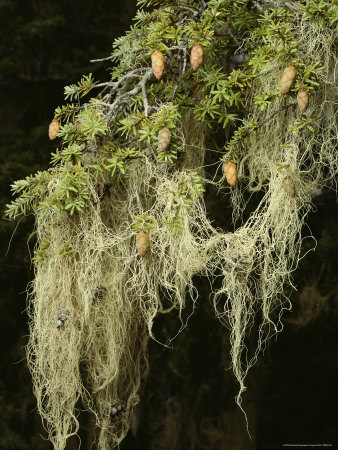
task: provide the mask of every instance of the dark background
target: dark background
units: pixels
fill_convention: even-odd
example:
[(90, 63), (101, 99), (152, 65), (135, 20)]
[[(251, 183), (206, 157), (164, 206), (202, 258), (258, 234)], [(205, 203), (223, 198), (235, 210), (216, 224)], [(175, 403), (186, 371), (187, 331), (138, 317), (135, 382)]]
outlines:
[[(284, 329), (277, 339), (269, 342), (267, 349), (247, 378), (248, 389), (244, 396), (244, 407), (248, 414), (251, 442), (246, 432), (244, 416), (234, 402), (238, 387), (230, 369), (228, 333), (215, 319), (209, 300), (209, 287), (202, 279), (197, 279), (200, 295), (196, 313), (191, 319), (188, 328), (175, 340), (173, 349), (164, 349), (154, 342), (149, 344), (151, 369), (147, 384), (143, 388), (141, 405), (138, 412), (138, 430), (130, 433), (122, 445), (122, 449), (160, 449), (177, 450), (184, 449), (237, 450), (282, 448), (282, 444), (332, 444), (332, 448), (338, 448), (338, 410), (337, 406), (338, 354), (338, 248), (337, 233), (338, 213), (335, 193), (328, 191), (316, 198), (314, 211), (309, 215), (309, 225), (317, 241), (317, 247), (302, 260), (300, 268), (294, 275), (298, 292), (292, 292), (293, 311), (284, 315)], [(48, 140), (47, 132), (55, 107), (63, 104), (63, 86), (78, 81), (82, 74), (93, 72), (95, 79), (104, 80), (109, 77), (109, 62), (90, 64), (88, 60), (109, 56), (113, 39), (124, 33), (131, 23), (136, 10), (136, 1), (83, 0), (57, 1), (0, 0), (0, 160), (1, 210), (10, 200), (10, 184), (36, 171), (47, 168), (51, 153), (58, 145)], [(16, 224), (1, 219), (0, 288), (1, 295), (0, 306), (0, 449), (49, 449), (36, 407), (29, 373), (26, 366), (24, 347), (27, 341), (26, 288), (33, 275), (29, 250), (34, 244), (34, 238), (30, 238), (34, 223), (31, 216)], [(211, 189), (205, 194), (210, 216), (218, 226), (224, 225), (224, 201)], [(156, 327), (171, 334), (177, 325), (174, 316), (160, 320)], [(80, 432), (83, 448), (90, 448), (86, 438), (91, 421), (85, 416)], [(304, 239), (304, 252), (314, 247), (314, 240)], [(74, 440), (67, 448), (77, 448)]]

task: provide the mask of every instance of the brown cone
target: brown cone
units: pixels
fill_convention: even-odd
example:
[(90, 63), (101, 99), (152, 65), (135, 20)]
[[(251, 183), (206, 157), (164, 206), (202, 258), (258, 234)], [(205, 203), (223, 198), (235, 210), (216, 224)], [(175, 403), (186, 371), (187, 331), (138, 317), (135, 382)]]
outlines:
[(152, 66), (153, 72), (155, 76), (158, 80), (160, 80), (163, 74), (165, 62), (164, 60), (164, 56), (162, 52), (158, 50), (155, 50), (152, 54), (151, 59), (152, 57)]
[(60, 124), (58, 120), (57, 119), (53, 119), (49, 126), (49, 130), (48, 135), (49, 133), (49, 138), (50, 140), (54, 140), (55, 139), (60, 128)]
[(149, 248), (150, 244), (149, 238), (147, 233), (143, 231), (139, 231), (136, 238), (136, 245), (139, 255), (143, 257), (145, 256)]
[(283, 72), (280, 81), (280, 89), (282, 94), (287, 94), (294, 83), (296, 79), (297, 72), (295, 67), (291, 66), (288, 66)]
[(289, 175), (287, 175), (287, 176), (283, 178), (282, 184), (283, 188), (285, 191), (287, 193), (292, 197), (296, 196), (295, 195), (295, 187), (294, 182), (291, 176)]
[(161, 129), (158, 134), (158, 152), (162, 152), (166, 150), (170, 143), (171, 139), (171, 131), (166, 127), (165, 127)]
[(223, 168), (225, 177), (227, 181), (230, 186), (235, 186), (237, 179), (237, 170), (236, 166), (233, 162), (229, 161), (227, 161), (226, 163), (225, 161)]
[(203, 59), (203, 47), (199, 44), (194, 44), (194, 45), (191, 50), (190, 59), (191, 65), (193, 70), (196, 71), (201, 66)]
[(303, 113), (307, 110), (309, 102), (309, 94), (307, 90), (305, 89), (300, 89), (298, 92), (297, 96), (297, 100), (300, 111)]

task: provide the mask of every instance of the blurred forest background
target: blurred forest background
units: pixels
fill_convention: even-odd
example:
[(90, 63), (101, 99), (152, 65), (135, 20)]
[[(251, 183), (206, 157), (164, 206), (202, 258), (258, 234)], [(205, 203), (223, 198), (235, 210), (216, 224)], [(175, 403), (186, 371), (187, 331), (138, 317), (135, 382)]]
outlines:
[[(282, 444), (330, 444), (338, 449), (338, 241), (337, 234), (338, 212), (336, 194), (328, 191), (318, 195), (308, 222), (317, 244), (311, 239), (304, 239), (304, 254), (309, 251), (294, 276), (298, 292), (287, 293), (293, 300), (293, 311), (284, 314), (284, 329), (277, 340), (271, 340), (266, 351), (249, 374), (243, 406), (247, 412), (252, 440), (247, 436), (244, 416), (233, 401), (238, 389), (229, 365), (228, 331), (215, 319), (209, 300), (209, 285), (204, 279), (198, 280), (200, 297), (195, 314), (190, 318), (188, 326), (175, 340), (171, 350), (150, 341), (150, 375), (143, 389), (138, 415), (133, 428), (123, 443), (121, 449), (145, 450), (158, 449), (178, 450), (183, 449), (238, 450), (282, 448)], [(46, 169), (57, 144), (48, 140), (47, 130), (55, 108), (63, 103), (63, 87), (75, 82), (84, 74), (93, 72), (95, 79), (106, 80), (109, 76), (109, 62), (90, 64), (89, 60), (109, 56), (112, 41), (128, 28), (136, 11), (136, 0), (113, 1), (105, 0), (61, 0), (57, 2), (33, 0), (0, 0), (0, 158), (1, 210), (11, 200), (10, 184), (38, 170)], [(33, 220), (29, 218), (16, 224), (1, 220), (0, 287), (1, 347), (0, 370), (0, 449), (51, 450), (36, 410), (30, 376), (25, 363), (25, 345), (27, 341), (26, 286), (34, 275), (29, 253), (34, 245)], [(231, 230), (231, 212), (217, 192), (210, 188), (206, 193), (207, 210), (216, 225)], [(174, 316), (161, 317), (156, 326), (162, 337), (174, 335), (180, 326)], [(83, 449), (89, 448), (87, 437), (93, 433), (92, 419), (84, 414), (80, 430)], [(69, 449), (78, 448), (76, 439), (69, 442)]]

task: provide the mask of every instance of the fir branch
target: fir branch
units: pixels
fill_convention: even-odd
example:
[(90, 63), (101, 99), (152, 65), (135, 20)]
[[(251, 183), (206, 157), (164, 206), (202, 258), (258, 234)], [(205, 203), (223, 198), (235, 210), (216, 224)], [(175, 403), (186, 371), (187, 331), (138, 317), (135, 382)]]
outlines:
[(207, 4), (204, 0), (200, 0), (200, 4), (201, 3), (203, 9), (206, 10), (207, 8)]

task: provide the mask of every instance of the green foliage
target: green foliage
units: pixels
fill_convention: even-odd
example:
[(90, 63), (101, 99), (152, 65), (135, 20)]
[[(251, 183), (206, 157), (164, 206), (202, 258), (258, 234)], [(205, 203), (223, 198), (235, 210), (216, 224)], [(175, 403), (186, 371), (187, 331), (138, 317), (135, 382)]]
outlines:
[[(14, 184), (12, 192), (20, 196), (7, 207), (7, 217), (12, 218), (26, 214), (33, 208), (50, 208), (72, 214), (82, 211), (90, 198), (86, 189), (84, 170), (96, 177), (105, 177), (105, 170), (112, 176), (117, 171), (123, 176), (128, 176), (128, 164), (137, 157), (156, 158), (159, 164), (176, 165), (184, 142), (180, 123), (183, 116), (192, 110), (195, 118), (211, 128), (219, 125), (232, 132), (232, 136), (225, 146), (225, 153), (221, 160), (235, 160), (244, 155), (247, 139), (262, 125), (247, 118), (242, 118), (243, 108), (254, 83), (259, 83), (271, 65), (278, 65), (282, 68), (292, 63), (297, 69), (297, 80), (287, 97), (283, 97), (277, 85), (255, 95), (253, 101), (258, 111), (264, 112), (275, 105), (278, 115), (278, 104), (288, 97), (295, 97), (299, 89), (304, 88), (313, 94), (319, 86), (323, 69), (313, 54), (313, 60), (305, 60), (298, 52), (298, 44), (295, 33), (294, 11), (283, 4), (278, 9), (263, 2), (263, 14), (247, 1), (211, 0), (206, 8), (198, 12), (200, 5), (192, 0), (183, 5), (179, 1), (160, 3), (150, 0), (138, 1), (139, 8), (134, 23), (126, 35), (114, 41), (112, 57), (116, 64), (111, 74), (111, 80), (104, 84), (104, 90), (86, 104), (70, 103), (55, 109), (55, 117), (63, 123), (57, 137), (63, 142), (53, 154), (51, 162), (55, 169), (45, 172), (44, 179), (31, 177), (23, 181), (27, 184)], [(308, 1), (297, 4), (304, 20), (327, 20), (331, 27), (335, 22), (336, 7), (333, 3)], [(164, 75), (160, 81), (147, 81), (145, 92), (141, 86), (141, 80), (150, 64), (150, 55), (156, 49), (163, 50), (166, 59)], [(99, 84), (90, 73), (77, 83), (65, 87), (65, 99), (78, 101)], [(192, 44), (199, 42), (204, 48), (203, 66), (195, 73), (190, 69), (187, 60)], [(301, 115), (290, 129), (294, 134), (305, 129), (315, 132), (314, 118)], [(168, 127), (172, 134), (170, 145), (163, 151), (156, 153), (158, 134), (162, 127)], [(229, 52), (236, 55), (243, 48), (249, 48), (247, 56), (231, 71), (224, 70)], [(46, 192), (46, 186), (51, 179), (55, 181), (56, 172), (58, 177), (64, 177), (56, 191)], [(154, 7), (150, 12), (142, 8)], [(149, 111), (145, 111), (145, 104), (149, 104)]]
[(76, 113), (79, 109), (79, 105), (72, 103), (71, 104), (61, 105), (63, 106), (55, 108), (54, 118), (59, 120), (60, 121), (65, 121), (68, 123), (69, 121), (74, 119), (75, 112)]
[(19, 194), (19, 197), (6, 206), (5, 214), (10, 219), (15, 219), (22, 215), (24, 216), (30, 212), (46, 195), (50, 178), (49, 172), (37, 172), (34, 176), (30, 175), (23, 180), (18, 180), (11, 185), (11, 189), (14, 194)]
[(298, 92), (299, 89), (304, 88), (309, 91), (314, 91), (320, 85), (319, 81), (321, 75), (325, 69), (324, 67), (320, 66), (320, 63), (314, 59), (312, 61), (306, 62), (299, 59), (294, 59), (294, 64), (297, 69), (297, 79), (293, 91)]
[(114, 144), (111, 144), (104, 147), (107, 152), (111, 152), (111, 156), (106, 159), (106, 164), (104, 164), (104, 167), (111, 172), (113, 176), (116, 170), (117, 168), (121, 174), (126, 174), (126, 165), (128, 160), (139, 157), (141, 153), (135, 149), (125, 148), (116, 148)]
[(159, 0), (138, 0), (137, 3), (138, 8), (143, 8), (153, 6), (155, 6), (161, 3), (160, 2)]
[(40, 265), (44, 264), (49, 257), (50, 255), (50, 236), (48, 236), (48, 238), (43, 239), (40, 243), (39, 248), (34, 251), (34, 256), (32, 260), (35, 265)]
[(225, 147), (225, 155), (223, 159), (222, 158), (223, 162), (230, 160), (237, 160), (239, 156), (245, 152), (245, 139), (256, 130), (257, 124), (251, 121), (243, 120), (243, 125), (239, 126), (234, 132), (232, 137)]
[(262, 111), (266, 109), (268, 105), (274, 104), (277, 99), (278, 99), (280, 94), (280, 90), (277, 88), (274, 92), (270, 92), (270, 93), (265, 92), (261, 94), (257, 94), (254, 98), (254, 103), (257, 105), (258, 109)]
[(291, 132), (296, 135), (307, 130), (308, 130), (312, 133), (316, 133), (316, 127), (315, 122), (321, 118), (317, 116), (315, 110), (308, 115), (306, 114), (300, 114), (302, 115), (298, 118), (297, 118), (294, 125), (290, 126), (290, 132)]
[(93, 139), (97, 135), (102, 135), (106, 134), (107, 130), (107, 121), (105, 117), (102, 113), (97, 107), (93, 106), (86, 105), (80, 112), (77, 116), (76, 126), (76, 130), (85, 140), (89, 139)]
[(48, 212), (52, 210), (58, 215), (67, 210), (72, 216), (75, 213), (82, 212), (86, 203), (89, 199), (89, 192), (86, 180), (87, 176), (83, 166), (66, 164), (51, 172), (50, 177), (50, 181), (48, 187), (48, 194), (38, 205), (38, 209), (43, 212)]
[(90, 103), (81, 108), (78, 108), (77, 114), (74, 113), (74, 117), (73, 122), (68, 122), (61, 126), (57, 136), (62, 139), (65, 144), (78, 142), (80, 144), (92, 139), (96, 136), (106, 134), (108, 130), (106, 119), (102, 112), (94, 103)]
[(132, 227), (132, 231), (136, 232), (143, 231), (148, 233), (149, 234), (156, 225), (156, 222), (154, 218), (150, 217), (149, 213), (147, 212), (143, 214), (138, 216), (134, 216), (133, 221)]
[(334, 0), (330, 1), (324, 0), (307, 0), (305, 5), (300, 5), (300, 7), (304, 12), (303, 19), (310, 18), (310, 20), (315, 21), (315, 20), (320, 21), (324, 26), (327, 22), (331, 26), (335, 25), (338, 21), (338, 6)]
[(70, 162), (77, 163), (81, 162), (82, 156), (82, 151), (84, 147), (83, 145), (79, 145), (79, 144), (74, 143), (60, 151), (57, 149), (56, 153), (52, 153), (52, 157), (51, 162), (54, 166), (61, 163), (61, 161), (66, 162)]
[(92, 73), (88, 74), (90, 75), (84, 76), (82, 77), (80, 81), (76, 84), (72, 84), (68, 86), (65, 86), (64, 90), (65, 100), (69, 99), (74, 100), (72, 99), (78, 100), (88, 94), (98, 82), (93, 80)]
[(72, 121), (61, 126), (58, 133), (57, 137), (62, 139), (64, 144), (72, 143), (76, 141), (81, 142), (85, 141), (84, 140), (83, 136), (82, 136), (78, 133), (74, 123)]

